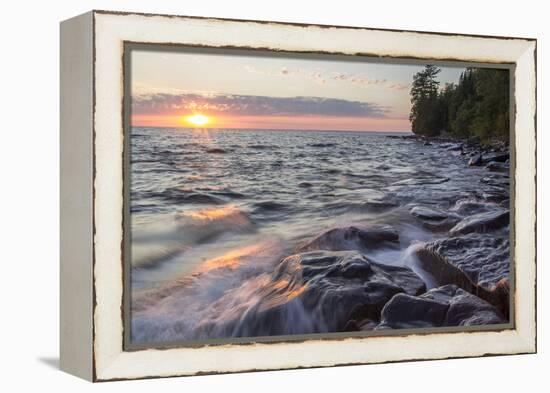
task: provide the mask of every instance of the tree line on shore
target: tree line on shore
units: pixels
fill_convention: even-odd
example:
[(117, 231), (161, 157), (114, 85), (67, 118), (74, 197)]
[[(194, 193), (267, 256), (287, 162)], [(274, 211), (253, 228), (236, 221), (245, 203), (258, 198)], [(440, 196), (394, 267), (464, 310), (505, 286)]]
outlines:
[(415, 134), (430, 137), (441, 136), (459, 138), (479, 137), (482, 142), (501, 141), (508, 142), (509, 138), (510, 122), (509, 114), (510, 84), (510, 74), (508, 69), (467, 68), (462, 73), (457, 84), (451, 83), (440, 88), (440, 82), (436, 79), (441, 69), (433, 65), (427, 65), (424, 69), (414, 75), (410, 93), (412, 106), (410, 116), (412, 130)]

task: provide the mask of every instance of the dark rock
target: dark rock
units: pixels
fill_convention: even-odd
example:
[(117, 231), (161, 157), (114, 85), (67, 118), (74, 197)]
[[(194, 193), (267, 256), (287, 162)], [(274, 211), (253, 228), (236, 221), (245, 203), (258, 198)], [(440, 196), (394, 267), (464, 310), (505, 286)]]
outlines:
[(421, 221), (423, 227), (433, 232), (442, 232), (447, 231), (455, 226), (460, 219), (456, 216), (447, 214), (447, 213), (439, 210), (427, 207), (421, 206), (417, 206), (411, 209), (411, 214), (417, 218)]
[(454, 296), (450, 301), (445, 321), (443, 326), (469, 326), (484, 325), (499, 324), (508, 322), (498, 310), (492, 305), (476, 296), (457, 288)]
[(445, 320), (446, 314), (449, 307), (448, 303), (442, 302), (422, 296), (419, 297), (401, 293), (394, 296), (384, 307), (381, 313), (381, 323), (377, 329), (383, 328), (390, 328), (394, 329), (403, 328), (412, 328), (423, 327), (442, 326)]
[(463, 149), (463, 145), (461, 144), (452, 144), (445, 149), (448, 151), (462, 151)]
[(422, 226), (427, 229), (433, 232), (447, 232), (456, 225), (459, 220), (460, 219), (454, 216), (450, 216), (443, 220), (436, 221), (434, 220), (422, 220)]
[(483, 163), (483, 157), (482, 153), (480, 153), (475, 155), (469, 160), (468, 165), (471, 166), (481, 166)]
[(386, 225), (380, 226), (359, 226), (339, 227), (330, 229), (324, 232), (312, 239), (303, 243), (296, 248), (296, 252), (302, 252), (316, 250), (338, 251), (351, 250), (366, 250), (394, 244), (399, 242), (399, 235), (395, 229)]
[(476, 214), (465, 218), (450, 230), (451, 235), (462, 234), (466, 234), (474, 232), (482, 233), (499, 229), (509, 224), (509, 210), (498, 210), (496, 211), (490, 211)]
[(509, 171), (509, 165), (505, 163), (501, 162), (493, 161), (486, 166), (486, 169), (492, 172), (508, 173)]
[(431, 142), (427, 141), (425, 141), (423, 145), (426, 146), (430, 146), (433, 144)]
[(504, 175), (498, 174), (490, 174), (487, 176), (483, 177), (480, 181), (491, 186), (498, 187), (509, 187), (509, 177)]
[(465, 198), (457, 201), (452, 209), (451, 208), (452, 212), (462, 215), (470, 215), (478, 213), (485, 212), (492, 209), (487, 203), (478, 200), (469, 198)]
[(266, 276), (253, 285), (247, 295), (247, 301), (239, 305), (246, 308), (243, 313), (238, 313), (229, 321), (214, 320), (199, 327), (205, 336), (210, 335), (215, 330), (215, 336), (260, 336), (341, 331), (373, 328), (374, 323), (368, 321), (378, 321), (383, 307), (397, 293), (419, 294), (425, 291), (425, 286), (421, 279), (408, 268), (386, 266), (375, 262), (355, 251), (339, 252), (317, 251), (293, 255), (283, 259), (272, 275)]
[(507, 161), (510, 157), (509, 153), (491, 153), (493, 154), (488, 154), (483, 157), (484, 164), (485, 163), (496, 162), (503, 163)]
[(507, 236), (495, 236), (491, 234), (482, 234), (472, 233), (468, 235), (435, 240), (416, 250), (422, 268), (431, 274), (439, 284), (454, 284), (469, 292), (474, 294), (496, 306), (504, 315), (508, 316), (509, 304), (509, 297), (506, 288), (509, 279), (510, 269), (510, 245)]
[(417, 206), (411, 209), (411, 214), (416, 217), (422, 219), (429, 220), (433, 220), (437, 221), (446, 219), (449, 215), (439, 210), (434, 209), (427, 207), (421, 206)]
[(352, 319), (347, 322), (343, 330), (343, 331), (347, 332), (354, 331), (358, 331), (360, 330), (360, 326), (359, 325), (356, 321)]
[(500, 324), (509, 322), (494, 306), (454, 285), (446, 285), (429, 291), (420, 296), (413, 296), (405, 294), (397, 294), (385, 305), (381, 313), (381, 322), (376, 328), (377, 330), (407, 328), (432, 327), (466, 326)]

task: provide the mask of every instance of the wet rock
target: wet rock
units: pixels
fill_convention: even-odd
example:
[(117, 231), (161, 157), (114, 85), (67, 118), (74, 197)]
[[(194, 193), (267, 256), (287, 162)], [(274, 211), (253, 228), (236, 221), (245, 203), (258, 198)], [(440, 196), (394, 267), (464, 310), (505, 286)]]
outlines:
[(447, 231), (456, 225), (459, 219), (456, 215), (449, 215), (448, 213), (435, 209), (423, 206), (417, 206), (411, 209), (411, 214), (417, 218), (421, 222), (422, 226), (429, 230), (433, 232), (442, 232)]
[(462, 151), (463, 149), (463, 145), (461, 144), (451, 144), (450, 146), (446, 147), (446, 150), (449, 151)]
[(458, 200), (455, 204), (450, 210), (454, 213), (461, 215), (470, 215), (478, 213), (485, 212), (492, 209), (487, 203), (476, 199), (468, 198)]
[(469, 326), (508, 323), (507, 319), (491, 304), (454, 285), (448, 285), (433, 289), (420, 296), (413, 296), (405, 294), (397, 294), (385, 305), (381, 313), (381, 322), (376, 328), (377, 330), (390, 329), (428, 327)]
[(402, 293), (417, 295), (425, 291), (425, 284), (410, 269), (401, 267), (390, 267), (374, 262), (356, 251), (336, 252), (317, 251), (292, 255), (282, 260), (273, 274), (264, 276), (261, 282), (255, 282), (237, 307), (246, 309), (241, 312), (222, 315), (201, 326), (205, 336), (212, 335), (212, 329), (217, 329), (217, 335), (230, 336), (255, 336), (343, 331), (364, 329), (375, 326), (368, 321), (378, 321), (383, 307), (395, 294)]
[(450, 216), (443, 220), (436, 221), (434, 220), (422, 220), (422, 226), (427, 229), (433, 232), (447, 232), (456, 225), (459, 220), (460, 219), (454, 216)]
[(353, 226), (332, 228), (322, 233), (314, 238), (303, 243), (296, 248), (296, 252), (301, 252), (317, 250), (337, 251), (354, 250), (366, 250), (399, 243), (399, 236), (397, 232), (393, 227), (386, 225), (379, 226)]
[(500, 236), (495, 236), (491, 234), (482, 234), (472, 233), (467, 235), (435, 240), (430, 242), (415, 251), (423, 269), (430, 273), (439, 284), (453, 284), (483, 299), (496, 306), (506, 317), (509, 311), (509, 292), (508, 288), (510, 269), (510, 248), (509, 241), (506, 235)]
[(475, 155), (469, 160), (468, 165), (471, 166), (481, 166), (483, 163), (483, 157), (482, 153), (480, 153)]
[(499, 229), (508, 225), (509, 223), (509, 210), (498, 210), (496, 211), (490, 211), (476, 214), (465, 218), (450, 230), (451, 235), (462, 234), (466, 234), (474, 232), (482, 233)]
[(416, 217), (421, 219), (430, 220), (435, 220), (437, 221), (446, 219), (449, 215), (439, 210), (434, 209), (427, 207), (421, 206), (417, 206), (411, 209), (411, 214)]
[(503, 163), (507, 161), (510, 157), (509, 153), (505, 152), (507, 153), (493, 153), (485, 155), (483, 158), (484, 163), (489, 163), (494, 162)]
[(447, 311), (449, 307), (448, 303), (439, 301), (422, 296), (417, 297), (405, 294), (397, 294), (385, 305), (381, 313), (381, 322), (376, 328), (376, 330), (387, 329), (413, 328), (443, 326)]
[(509, 187), (509, 177), (504, 175), (498, 174), (488, 174), (490, 175), (484, 177), (480, 179), (481, 182), (495, 187)]
[(486, 169), (492, 172), (508, 173), (509, 171), (509, 165), (502, 162), (492, 161), (486, 166)]

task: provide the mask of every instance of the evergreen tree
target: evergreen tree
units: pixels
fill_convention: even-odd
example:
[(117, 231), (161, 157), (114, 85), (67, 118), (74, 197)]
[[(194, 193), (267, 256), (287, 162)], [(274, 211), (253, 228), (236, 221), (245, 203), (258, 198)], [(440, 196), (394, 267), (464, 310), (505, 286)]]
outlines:
[(472, 136), (478, 136), (484, 141), (509, 139), (509, 70), (481, 68), (467, 68), (460, 76), (458, 84), (448, 84), (440, 90), (437, 79), (440, 69), (432, 65), (428, 65), (421, 71), (414, 75), (411, 91), (411, 105), (410, 119), (413, 132), (420, 135), (430, 136), (443, 135), (464, 138)]
[(439, 134), (440, 118), (437, 108), (439, 105), (438, 98), (439, 82), (436, 78), (441, 69), (433, 65), (427, 65), (423, 70), (414, 75), (412, 88), (410, 93), (412, 106), (409, 118), (411, 122), (413, 132), (422, 135), (433, 136)]

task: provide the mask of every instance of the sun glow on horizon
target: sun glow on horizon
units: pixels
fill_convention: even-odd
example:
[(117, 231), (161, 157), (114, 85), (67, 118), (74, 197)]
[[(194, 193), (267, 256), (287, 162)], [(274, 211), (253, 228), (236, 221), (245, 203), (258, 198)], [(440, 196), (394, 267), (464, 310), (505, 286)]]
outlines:
[(183, 122), (184, 122), (191, 125), (195, 127), (202, 127), (212, 122), (212, 121), (211, 117), (199, 113), (193, 115), (187, 116), (183, 118)]

